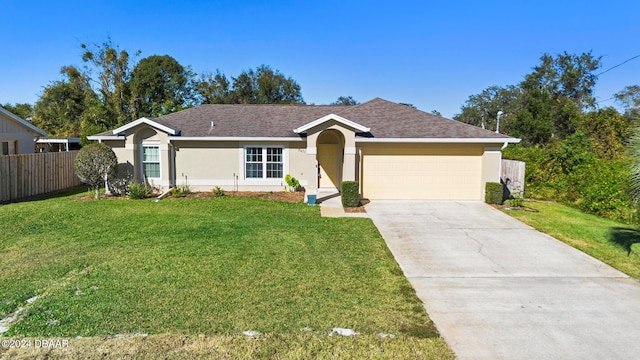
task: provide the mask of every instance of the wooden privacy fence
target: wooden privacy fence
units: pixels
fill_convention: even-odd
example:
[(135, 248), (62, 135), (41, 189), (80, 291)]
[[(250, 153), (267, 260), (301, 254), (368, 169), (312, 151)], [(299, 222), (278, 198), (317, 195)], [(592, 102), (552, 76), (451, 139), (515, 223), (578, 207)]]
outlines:
[(67, 152), (57, 152), (0, 156), (0, 202), (8, 202), (41, 194), (48, 193), (73, 187), (81, 184), (73, 169), (73, 163), (78, 151), (71, 151)]
[(514, 160), (502, 160), (501, 169), (501, 174), (500, 178), (502, 183), (506, 188), (506, 196), (508, 197), (515, 193), (522, 197), (524, 196), (525, 182), (525, 162)]

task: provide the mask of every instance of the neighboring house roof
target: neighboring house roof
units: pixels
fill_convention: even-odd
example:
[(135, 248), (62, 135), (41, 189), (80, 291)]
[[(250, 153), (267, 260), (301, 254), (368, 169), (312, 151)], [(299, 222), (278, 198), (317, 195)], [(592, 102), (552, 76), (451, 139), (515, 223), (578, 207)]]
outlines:
[[(352, 127), (356, 130), (359, 139), (410, 139), (423, 138), (448, 139), (483, 139), (500, 142), (513, 138), (477, 127), (424, 112), (407, 106), (378, 98), (355, 106), (333, 105), (280, 105), (244, 104), (222, 105), (203, 105), (156, 118), (152, 120), (145, 119), (136, 120), (140, 122), (151, 121), (172, 130), (181, 137), (260, 138), (299, 138), (305, 131), (321, 122), (330, 120), (334, 114), (334, 120)], [(127, 125), (118, 129), (97, 134), (93, 138), (117, 136)]]
[(47, 136), (46, 132), (33, 125), (29, 122), (23, 119), (7, 110), (0, 106), (0, 113), (5, 115), (11, 119), (18, 123), (34, 134), (36, 136)]

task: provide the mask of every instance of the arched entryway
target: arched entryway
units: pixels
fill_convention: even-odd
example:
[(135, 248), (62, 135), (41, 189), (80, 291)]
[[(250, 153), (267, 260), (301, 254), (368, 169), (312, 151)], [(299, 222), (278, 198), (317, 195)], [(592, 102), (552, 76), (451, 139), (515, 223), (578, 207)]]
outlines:
[(324, 130), (319, 136), (317, 142), (318, 179), (318, 189), (334, 189), (339, 190), (342, 179), (344, 144), (344, 137), (338, 130)]

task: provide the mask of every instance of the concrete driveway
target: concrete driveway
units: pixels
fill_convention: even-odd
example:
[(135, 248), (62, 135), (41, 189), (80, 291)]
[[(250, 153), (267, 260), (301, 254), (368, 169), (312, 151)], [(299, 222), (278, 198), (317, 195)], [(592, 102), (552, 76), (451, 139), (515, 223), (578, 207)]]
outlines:
[(445, 340), (460, 359), (640, 359), (640, 283), (603, 263), (480, 202), (372, 201), (366, 209)]

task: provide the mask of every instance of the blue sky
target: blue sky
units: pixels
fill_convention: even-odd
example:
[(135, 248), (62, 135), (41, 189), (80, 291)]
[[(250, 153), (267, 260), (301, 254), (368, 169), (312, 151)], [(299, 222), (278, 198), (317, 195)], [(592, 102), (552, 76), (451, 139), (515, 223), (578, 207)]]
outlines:
[[(244, 70), (266, 64), (293, 78), (301, 85), (306, 103), (325, 104), (335, 101), (338, 96), (349, 95), (362, 102), (376, 97), (413, 104), (425, 111), (438, 110), (445, 116), (452, 117), (468, 97), (492, 85), (516, 84), (536, 65), (543, 53), (580, 53), (590, 51), (602, 57), (603, 71), (640, 53), (640, 1), (587, 2), (583, 1), (485, 1), (481, 2), (451, 1), (201, 1), (25, 1), (3, 0), (0, 16), (0, 103), (35, 102), (43, 87), (60, 78), (59, 70), (64, 65), (80, 65), (81, 43), (101, 43), (107, 36), (131, 54), (141, 49), (141, 57), (168, 54), (198, 73), (220, 71), (231, 77)], [(601, 106), (614, 105), (611, 96), (627, 85), (640, 84), (640, 62), (640, 57), (601, 76), (595, 92)]]

